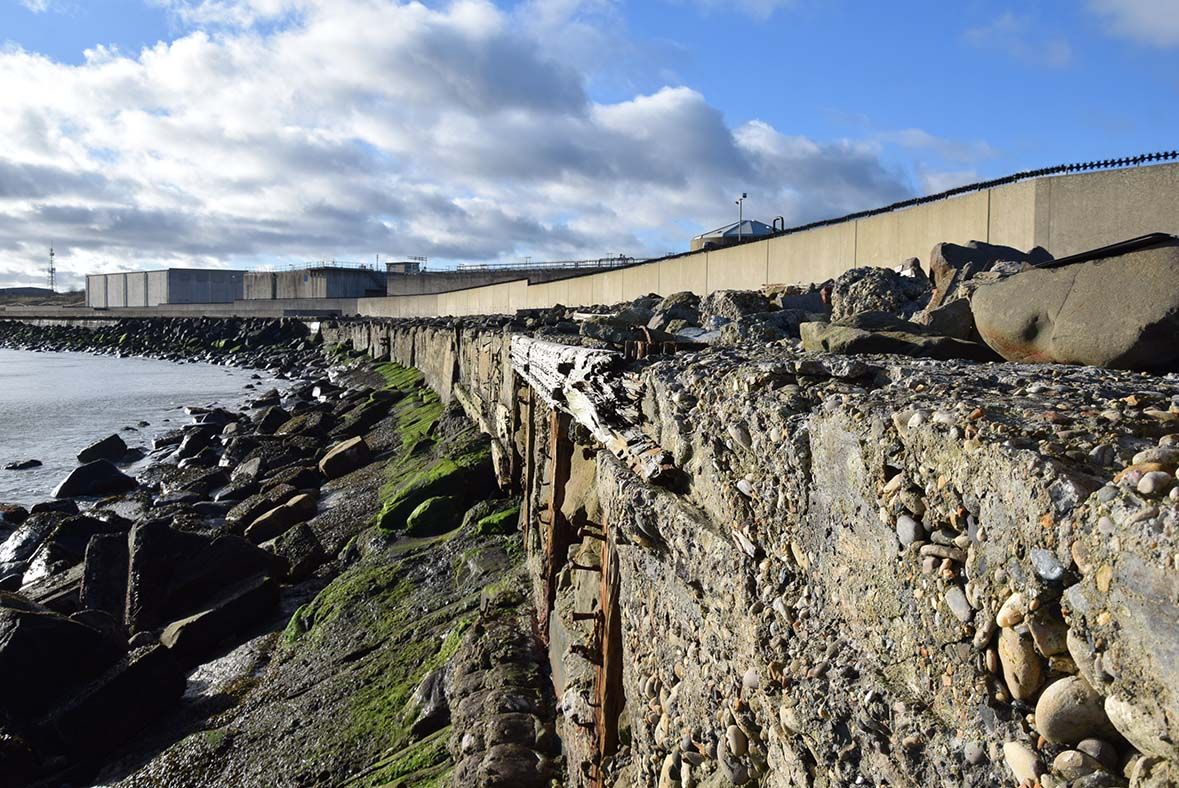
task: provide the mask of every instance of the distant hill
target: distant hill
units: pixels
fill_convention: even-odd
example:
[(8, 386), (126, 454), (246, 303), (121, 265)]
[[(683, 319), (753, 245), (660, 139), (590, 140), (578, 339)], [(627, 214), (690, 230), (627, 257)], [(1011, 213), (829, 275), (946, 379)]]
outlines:
[(85, 298), (84, 291), (71, 291), (54, 293), (47, 288), (33, 287), (9, 287), (0, 289), (0, 305), (47, 306), (75, 306), (84, 304)]
[(0, 288), (0, 296), (40, 296), (42, 297), (55, 295), (52, 291), (47, 288), (33, 287), (9, 287), (7, 288)]

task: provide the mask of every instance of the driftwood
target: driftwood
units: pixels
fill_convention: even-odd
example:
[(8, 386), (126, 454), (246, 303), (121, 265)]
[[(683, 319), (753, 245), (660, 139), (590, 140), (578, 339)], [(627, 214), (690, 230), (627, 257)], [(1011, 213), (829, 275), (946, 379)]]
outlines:
[(513, 334), (511, 341), (511, 357), (513, 369), (549, 405), (566, 413), (583, 426), (607, 449), (646, 481), (660, 481), (673, 468), (669, 454), (638, 428), (638, 411), (628, 393), (621, 368), (623, 357), (618, 352), (566, 345)]

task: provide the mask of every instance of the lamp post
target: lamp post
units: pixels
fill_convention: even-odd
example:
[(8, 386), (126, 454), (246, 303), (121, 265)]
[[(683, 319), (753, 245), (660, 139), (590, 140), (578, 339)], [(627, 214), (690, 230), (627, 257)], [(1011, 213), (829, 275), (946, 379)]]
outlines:
[(742, 193), (741, 197), (735, 201), (739, 208), (738, 233), (738, 243), (740, 243), (742, 239), (743, 223), (743, 202), (747, 197), (747, 193)]

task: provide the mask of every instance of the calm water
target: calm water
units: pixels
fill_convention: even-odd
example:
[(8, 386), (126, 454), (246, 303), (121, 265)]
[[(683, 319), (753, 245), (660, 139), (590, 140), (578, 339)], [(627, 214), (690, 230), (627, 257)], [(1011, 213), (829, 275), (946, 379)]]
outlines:
[[(0, 471), (0, 502), (29, 504), (48, 499), (54, 487), (77, 465), (76, 454), (91, 443), (117, 432), (129, 446), (149, 447), (154, 435), (192, 422), (182, 408), (187, 405), (221, 405), (234, 408), (254, 392), (243, 388), (252, 381), (261, 391), (274, 385), (272, 380), (251, 381), (251, 371), (205, 364), (180, 364), (150, 359), (105, 357), (78, 353), (38, 353), (0, 349), (0, 468), (11, 462), (35, 459), (43, 461), (44, 466), (26, 471)], [(134, 431), (124, 431), (124, 427), (137, 425), (142, 420), (151, 425)]]

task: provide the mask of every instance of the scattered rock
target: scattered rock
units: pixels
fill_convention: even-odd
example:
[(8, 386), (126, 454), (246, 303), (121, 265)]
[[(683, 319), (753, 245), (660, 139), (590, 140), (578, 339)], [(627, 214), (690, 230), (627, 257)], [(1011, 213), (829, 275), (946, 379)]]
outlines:
[(74, 469), (54, 491), (53, 496), (60, 498), (113, 495), (131, 491), (139, 485), (136, 479), (126, 475), (107, 460), (99, 459)]
[(125, 455), (128, 449), (127, 445), (119, 435), (113, 434), (97, 442), (82, 450), (77, 456), (78, 461), (85, 464), (99, 460), (107, 460), (111, 462), (117, 462)]
[(318, 466), (321, 473), (328, 479), (336, 479), (361, 467), (369, 462), (371, 456), (368, 446), (363, 437), (358, 436), (347, 440), (332, 447), (325, 455)]

